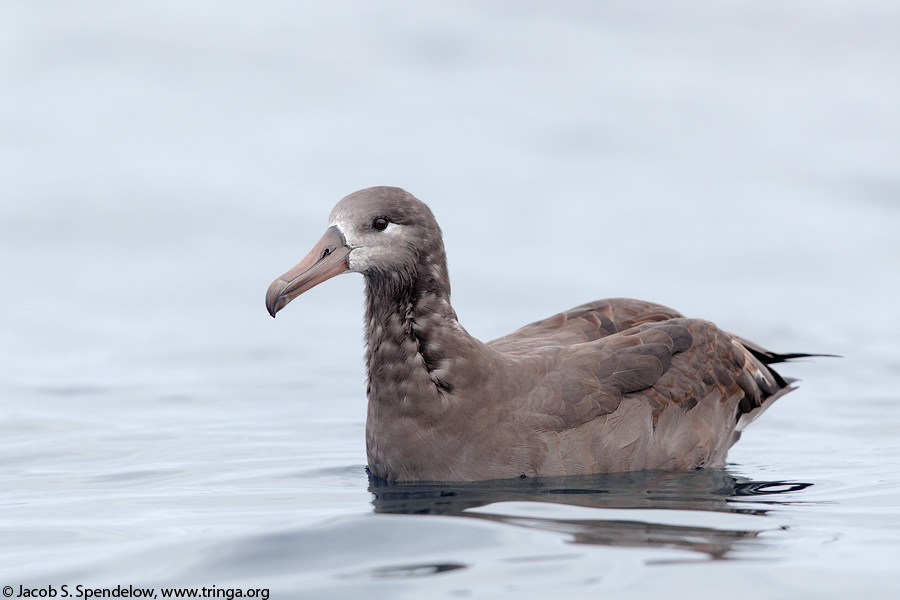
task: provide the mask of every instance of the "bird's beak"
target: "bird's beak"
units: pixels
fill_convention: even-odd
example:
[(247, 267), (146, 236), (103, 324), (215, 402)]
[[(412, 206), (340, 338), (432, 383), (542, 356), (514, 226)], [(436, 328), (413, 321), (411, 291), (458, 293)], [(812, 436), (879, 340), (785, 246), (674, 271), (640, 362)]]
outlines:
[(351, 250), (346, 244), (342, 234), (337, 227), (333, 226), (328, 229), (320, 240), (303, 260), (290, 270), (278, 278), (269, 286), (266, 296), (266, 306), (270, 315), (274, 318), (276, 313), (296, 297), (320, 283), (348, 270), (348, 256)]

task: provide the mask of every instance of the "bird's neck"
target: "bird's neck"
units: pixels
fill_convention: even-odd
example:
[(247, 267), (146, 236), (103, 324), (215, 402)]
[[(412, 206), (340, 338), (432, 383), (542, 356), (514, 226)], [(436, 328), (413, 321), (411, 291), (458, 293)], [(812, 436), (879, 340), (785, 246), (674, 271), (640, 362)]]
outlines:
[(426, 268), (424, 272), (409, 277), (397, 272), (366, 274), (366, 298), (367, 362), (369, 381), (369, 398), (388, 403), (403, 402), (405, 396), (437, 395), (450, 389), (450, 384), (442, 375), (445, 370), (447, 360), (460, 351), (459, 342), (469, 337), (457, 320), (457, 316), (450, 303), (450, 291), (445, 267)]
[[(480, 385), (492, 366), (489, 349), (462, 329), (450, 304), (446, 273), (435, 270), (406, 280), (392, 275), (366, 275), (367, 329), (368, 410), (366, 432), (368, 463), (374, 475), (388, 479), (448, 479), (454, 471), (451, 463), (460, 456), (458, 442), (445, 427), (478, 409), (467, 389)], [(418, 458), (411, 462), (411, 454)]]

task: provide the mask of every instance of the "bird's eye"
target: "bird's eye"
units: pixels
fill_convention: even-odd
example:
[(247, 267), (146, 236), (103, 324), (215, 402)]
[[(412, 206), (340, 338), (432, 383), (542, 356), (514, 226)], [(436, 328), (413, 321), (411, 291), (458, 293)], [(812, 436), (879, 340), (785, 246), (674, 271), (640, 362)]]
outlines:
[(380, 231), (384, 231), (387, 227), (389, 223), (388, 219), (383, 217), (379, 217), (374, 219), (372, 225), (373, 229)]

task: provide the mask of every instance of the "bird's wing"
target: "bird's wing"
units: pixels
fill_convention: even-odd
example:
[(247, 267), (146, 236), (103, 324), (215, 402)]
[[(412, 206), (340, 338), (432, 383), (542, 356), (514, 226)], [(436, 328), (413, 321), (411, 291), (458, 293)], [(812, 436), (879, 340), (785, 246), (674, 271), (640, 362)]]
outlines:
[(706, 321), (695, 319), (676, 318), (645, 324), (589, 342), (556, 349), (534, 350), (535, 354), (556, 353), (558, 358), (546, 373), (536, 375), (540, 379), (522, 405), (523, 411), (545, 422), (538, 428), (557, 431), (574, 428), (597, 417), (615, 412), (625, 398), (635, 398), (650, 405), (655, 419), (664, 410), (675, 406), (685, 411), (702, 410), (705, 403), (719, 403), (727, 401), (734, 421), (763, 407), (768, 399), (788, 387), (786, 382), (752, 354), (739, 339)]
[(677, 318), (657, 322), (651, 322), (590, 342), (557, 349), (535, 350), (536, 354), (558, 355), (549, 371), (532, 376), (537, 380), (530, 392), (518, 402), (510, 415), (538, 433), (548, 447), (555, 447), (562, 473), (664, 468), (717, 465), (740, 435), (740, 430), (776, 399), (791, 389), (779, 376), (757, 359), (738, 339), (705, 320)]
[(518, 408), (532, 421), (531, 425), (540, 431), (549, 430), (557, 432), (576, 427), (597, 417), (615, 412), (625, 395), (650, 388), (671, 368), (673, 357), (688, 350), (693, 345), (693, 336), (684, 324), (669, 320), (661, 323), (646, 324), (590, 342), (564, 347), (548, 347), (534, 350), (534, 354), (542, 356), (556, 356), (551, 360), (540, 361), (549, 367), (546, 372), (534, 371), (531, 377), (537, 380)]

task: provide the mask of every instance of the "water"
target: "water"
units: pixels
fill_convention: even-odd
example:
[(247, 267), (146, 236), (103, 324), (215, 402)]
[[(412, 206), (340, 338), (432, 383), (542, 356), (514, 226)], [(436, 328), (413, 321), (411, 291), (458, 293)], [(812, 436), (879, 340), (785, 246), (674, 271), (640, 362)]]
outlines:
[[(268, 3), (86, 2), (71, 6), (12, 0), (0, 7), (0, 565), (2, 586), (188, 586), (271, 590), (272, 598), (639, 597), (675, 593), (697, 597), (894, 597), (900, 590), (900, 441), (900, 318), (900, 235), (899, 11), (893, 3), (527, 3)], [(430, 204), (445, 230), (456, 309), (469, 331), (485, 340), (595, 297), (628, 296), (660, 301), (780, 351), (834, 352), (846, 358), (802, 362), (782, 369), (803, 383), (744, 433), (726, 472), (649, 473), (564, 481), (527, 480), (475, 485), (378, 485), (365, 475), (362, 284), (358, 277), (339, 277), (295, 301), (272, 322), (262, 305), (265, 288), (318, 240), (333, 202), (357, 188), (381, 184), (402, 185)]]

